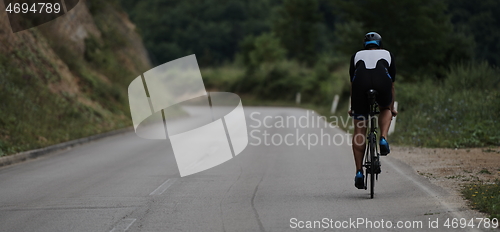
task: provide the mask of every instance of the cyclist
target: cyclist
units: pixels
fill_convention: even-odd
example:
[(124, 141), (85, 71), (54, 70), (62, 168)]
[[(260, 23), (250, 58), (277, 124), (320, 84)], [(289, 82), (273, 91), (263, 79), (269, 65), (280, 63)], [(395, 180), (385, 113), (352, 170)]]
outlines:
[(370, 32), (365, 35), (364, 42), (364, 49), (359, 51), (351, 57), (349, 73), (351, 84), (351, 108), (348, 114), (354, 118), (354, 129), (352, 146), (356, 168), (355, 185), (359, 189), (364, 189), (364, 178), (362, 168), (362, 164), (366, 147), (366, 137), (369, 106), (366, 93), (370, 89), (374, 89), (379, 93), (376, 97), (380, 112), (378, 118), (378, 122), (381, 133), (379, 145), (381, 155), (386, 155), (390, 153), (390, 149), (387, 140), (387, 136), (392, 117), (397, 115), (397, 111), (394, 108), (394, 100), (395, 96), (394, 85), (396, 74), (396, 70), (393, 55), (388, 51), (382, 48), (382, 38), (377, 32)]

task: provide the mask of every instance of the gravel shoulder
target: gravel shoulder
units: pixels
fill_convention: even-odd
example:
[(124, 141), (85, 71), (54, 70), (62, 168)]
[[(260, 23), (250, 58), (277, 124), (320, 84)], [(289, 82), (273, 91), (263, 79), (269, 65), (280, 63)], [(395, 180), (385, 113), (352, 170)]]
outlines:
[(469, 203), (462, 197), (460, 192), (464, 185), (474, 183), (493, 183), (500, 178), (500, 147), (484, 148), (456, 149), (432, 148), (405, 147), (391, 146), (391, 153), (389, 156), (393, 157), (411, 166), (419, 174), (425, 177), (435, 184), (445, 189), (455, 196), (457, 201), (461, 201), (465, 206)]

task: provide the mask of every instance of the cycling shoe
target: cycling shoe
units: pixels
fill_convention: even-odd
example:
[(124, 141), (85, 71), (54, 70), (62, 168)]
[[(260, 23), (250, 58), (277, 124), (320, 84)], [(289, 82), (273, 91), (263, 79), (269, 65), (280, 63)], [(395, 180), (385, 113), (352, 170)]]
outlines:
[(380, 154), (381, 156), (385, 156), (390, 153), (389, 143), (387, 141), (384, 137), (381, 137), (379, 144), (380, 150)]
[(364, 176), (362, 172), (363, 171), (359, 171), (356, 173), (355, 180), (355, 187), (359, 189), (365, 189), (364, 182)]

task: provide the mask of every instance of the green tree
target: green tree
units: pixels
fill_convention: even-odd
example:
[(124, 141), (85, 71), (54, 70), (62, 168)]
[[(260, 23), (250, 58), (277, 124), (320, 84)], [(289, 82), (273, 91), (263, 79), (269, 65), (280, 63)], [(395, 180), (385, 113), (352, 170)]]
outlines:
[(347, 21), (349, 22), (336, 23), (335, 27), (336, 29), (334, 33), (336, 41), (335, 50), (339, 53), (343, 54), (352, 55), (356, 51), (362, 48), (362, 39), (367, 32), (362, 23), (355, 21)]
[(273, 25), (273, 31), (280, 40), (287, 51), (289, 57), (310, 64), (314, 63), (317, 56), (316, 48), (318, 35), (318, 31), (321, 20), (321, 16), (318, 10), (318, 0), (284, 0), (283, 5), (278, 8), (276, 13), (277, 15)]
[(213, 65), (233, 60), (239, 44), (242, 39), (249, 35), (257, 35), (270, 30), (270, 18), (271, 4), (277, 4), (269, 0), (260, 0), (256, 1), (250, 0), (200, 0), (178, 1), (153, 0), (147, 1), (123, 0), (122, 4), (128, 11), (133, 22), (137, 24), (144, 39), (145, 44), (154, 62), (160, 64), (187, 55), (195, 53), (201, 65)]
[(276, 62), (284, 59), (286, 52), (281, 46), (279, 41), (273, 34), (267, 33), (263, 34), (255, 39), (255, 45), (256, 49), (249, 54), (251, 62), (256, 64), (269, 63)]
[[(420, 1), (406, 0), (393, 0), (389, 1), (375, 0), (338, 0), (338, 12), (341, 16), (341, 21), (347, 28), (354, 32), (362, 29), (366, 32), (371, 31), (379, 32), (384, 39), (384, 45), (396, 55), (399, 70), (406, 74), (423, 73), (430, 73), (442, 78), (449, 64), (469, 59), (471, 54), (467, 48), (469, 42), (465, 36), (457, 36), (450, 21), (450, 17), (446, 14), (447, 6), (445, 1), (424, 0)], [(350, 38), (359, 43), (361, 48), (362, 37)], [(348, 28), (356, 25), (358, 28)], [(344, 42), (349, 39), (343, 38)], [(345, 45), (339, 43), (340, 47)]]
[(500, 56), (497, 55), (500, 50), (500, 32), (499, 28), (500, 22), (500, 1), (494, 0), (471, 1), (461, 0), (449, 0), (449, 10), (452, 16), (452, 21), (463, 33), (473, 37), (475, 41), (475, 44), (472, 43), (468, 46), (474, 48), (476, 58), (480, 60), (486, 59), (491, 64), (496, 65), (500, 65)]

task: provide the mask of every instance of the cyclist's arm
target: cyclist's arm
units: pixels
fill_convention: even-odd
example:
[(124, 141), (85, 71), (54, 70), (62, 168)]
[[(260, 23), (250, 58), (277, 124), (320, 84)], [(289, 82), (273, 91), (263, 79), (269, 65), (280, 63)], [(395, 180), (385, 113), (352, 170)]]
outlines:
[(392, 82), (392, 102), (390, 108), (391, 112), (393, 117), (397, 116), (398, 112), (394, 109), (395, 95), (395, 91), (394, 82)]
[(348, 112), (349, 116), (353, 116), (352, 113), (352, 108), (351, 110), (352, 104), (351, 105), (352, 101), (352, 81), (350, 84), (350, 97), (349, 108)]
[(388, 70), (390, 77), (391, 75), (392, 82), (395, 82), (396, 78), (396, 64), (394, 56), (393, 56), (391, 52), (390, 54), (391, 58), (391, 63), (389, 65)]
[(393, 83), (392, 81), (392, 92), (391, 90), (392, 94), (392, 100), (390, 108), (392, 110), (394, 109), (395, 95), (394, 81)]
[(395, 94), (395, 89), (394, 85), (396, 77), (396, 68), (395, 59), (391, 52), (390, 54), (391, 56), (391, 63), (388, 70), (390, 77), (391, 75), (392, 81), (392, 102), (390, 108), (393, 115), (394, 116), (398, 115), (397, 114), (397, 111), (394, 110)]
[(355, 69), (354, 61), (355, 55), (355, 54), (351, 57), (350, 62), (350, 66), (349, 71), (350, 81), (351, 83), (354, 75)]
[(355, 69), (354, 62), (355, 54), (351, 57), (350, 64), (349, 72), (350, 80), (350, 96), (351, 102), (349, 102), (349, 109), (348, 113), (351, 117), (352, 115), (351, 107), (352, 97), (352, 80), (354, 75)]

